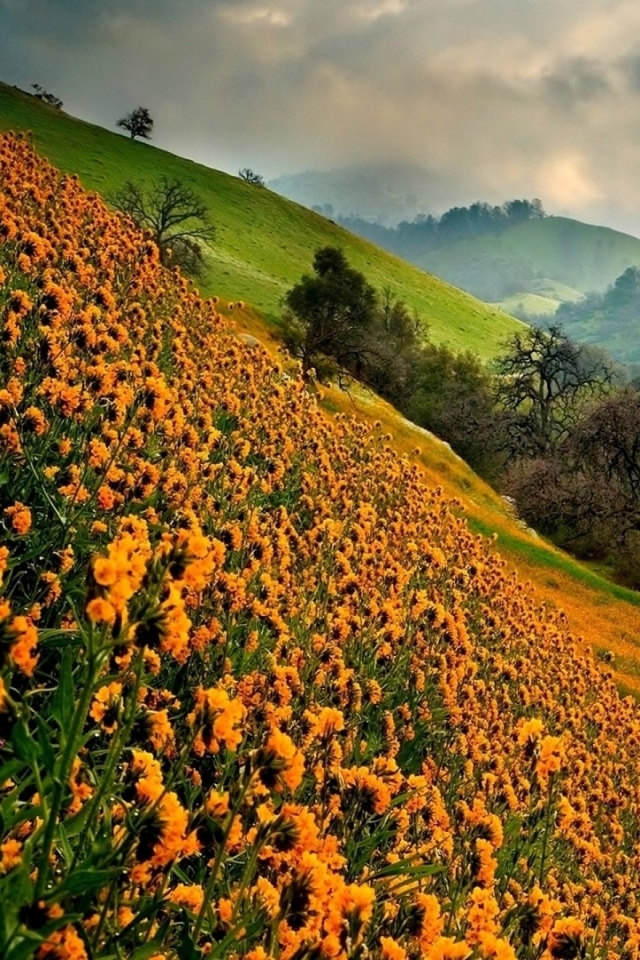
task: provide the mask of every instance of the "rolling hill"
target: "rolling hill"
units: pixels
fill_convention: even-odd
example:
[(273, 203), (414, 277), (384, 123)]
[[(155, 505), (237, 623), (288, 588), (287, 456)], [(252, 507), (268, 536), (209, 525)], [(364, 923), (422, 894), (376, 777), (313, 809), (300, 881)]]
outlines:
[(584, 294), (594, 291), (604, 291), (628, 267), (640, 263), (640, 240), (609, 228), (586, 224), (568, 218), (549, 216), (508, 227), (503, 232), (461, 241), (414, 257), (415, 263), (467, 289), (474, 287), (477, 296), (481, 276), (498, 280), (506, 290), (507, 285), (516, 286), (512, 293), (535, 292), (535, 284), (541, 281), (555, 281), (568, 287), (573, 291)]
[[(634, 960), (640, 938), (636, 883), (640, 870), (640, 712), (568, 627), (565, 616), (504, 567), (479, 518), (468, 524), (421, 464), (423, 442), (433, 452), (432, 439), (367, 397), (370, 417), (326, 416), (299, 376), (288, 374), (260, 345), (244, 343), (230, 323), (177, 272), (163, 269), (155, 246), (72, 177), (62, 177), (19, 137), (0, 138), (0, 401), (3, 407), (0, 434), (0, 654), (0, 954), (4, 960), (268, 960), (409, 960)], [(443, 448), (430, 471), (474, 484)], [(409, 452), (385, 430), (389, 419), (411, 444)], [(553, 576), (563, 580), (567, 564), (558, 554)], [(540, 552), (529, 538), (530, 567)]]
[[(598, 302), (626, 271), (640, 264), (640, 239), (608, 228), (586, 224), (567, 218), (550, 216), (536, 217), (522, 221), (496, 220), (493, 226), (464, 218), (467, 208), (453, 208), (438, 221), (434, 219), (401, 224), (393, 228), (358, 218), (345, 218), (343, 225), (376, 243), (460, 287), (496, 307), (525, 321), (545, 325), (563, 307), (558, 318), (573, 339), (605, 348), (617, 361), (636, 364), (640, 355), (638, 345), (640, 326), (637, 313), (627, 310), (624, 315), (601, 309)], [(563, 309), (584, 300), (584, 308)]]
[(458, 349), (471, 348), (487, 360), (499, 350), (501, 344), (518, 325), (515, 320), (345, 231), (325, 218), (266, 189), (253, 187), (235, 177), (210, 169), (153, 147), (73, 118), (12, 87), (0, 83), (0, 130), (30, 131), (34, 146), (60, 170), (78, 175), (84, 186), (107, 197), (130, 179), (149, 182), (162, 175), (180, 178), (204, 200), (216, 229), (216, 241), (210, 255), (208, 269), (201, 285), (204, 294), (218, 296), (223, 300), (246, 301), (271, 323), (279, 322), (282, 295), (310, 269), (314, 250), (328, 244), (342, 247), (350, 262), (378, 289), (387, 287), (425, 322), (430, 338)]
[[(274, 356), (278, 352), (274, 290), (285, 289), (284, 273), (302, 268), (305, 254), (321, 242), (344, 241), (350, 251), (361, 251), (385, 266), (391, 276), (423, 278), (417, 271), (334, 228), (327, 221), (267, 192), (253, 190), (234, 178), (202, 168), (143, 143), (137, 143), (66, 116), (15, 90), (0, 84), (0, 126), (32, 130), (35, 143), (67, 172), (76, 173), (96, 190), (111, 190), (143, 169), (151, 176), (174, 172), (195, 177), (208, 190), (212, 205), (219, 194), (223, 198), (217, 223), (227, 217), (228, 229), (219, 233), (216, 256), (205, 284), (205, 292), (222, 291), (224, 298), (235, 301), (253, 289), (255, 300), (232, 313), (236, 329), (256, 336)], [(488, 536), (497, 535), (500, 552), (545, 603), (568, 611), (575, 629), (598, 652), (614, 652), (613, 672), (619, 687), (640, 697), (640, 595), (613, 585), (519, 526), (503, 500), (439, 439), (404, 420), (391, 406), (368, 392), (326, 388), (319, 402), (330, 415), (344, 414), (381, 425), (397, 453), (406, 454), (419, 446), (419, 462), (428, 480), (458, 502), (472, 528)], [(279, 245), (270, 251), (272, 230), (264, 230), (265, 211), (280, 215), (299, 245), (297, 259)], [(455, 317), (460, 304), (473, 306), (475, 318), (486, 316), (476, 302), (427, 277), (423, 281), (439, 292), (443, 317)], [(232, 248), (237, 251), (233, 276), (239, 285), (232, 290), (232, 274), (216, 273), (218, 263)], [(455, 333), (466, 347), (463, 327)], [(275, 277), (268, 274), (268, 263), (274, 262)]]

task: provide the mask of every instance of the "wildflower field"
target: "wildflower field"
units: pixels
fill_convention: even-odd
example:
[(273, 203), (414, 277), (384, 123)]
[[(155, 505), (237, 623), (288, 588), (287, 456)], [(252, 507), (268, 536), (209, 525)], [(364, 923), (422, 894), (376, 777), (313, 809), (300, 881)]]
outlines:
[(194, 960), (205, 957), (293, 960), (635, 958), (640, 956), (639, 872), (640, 720), (637, 707), (569, 634), (562, 614), (537, 606), (483, 538), (474, 535), (411, 458), (396, 455), (382, 431), (342, 416), (329, 420), (310, 395), (259, 347), (249, 347), (179, 274), (161, 269), (156, 248), (71, 177), (61, 177), (17, 137), (0, 137), (0, 570), (0, 955), (6, 960)]
[(183, 158), (145, 142), (139, 142), (68, 115), (0, 81), (0, 131), (26, 131), (39, 153), (65, 173), (78, 175), (85, 187), (110, 197), (131, 180), (149, 186), (163, 176), (182, 181), (203, 200), (216, 231), (215, 242), (206, 254), (207, 263), (199, 284), (207, 296), (214, 293), (229, 300), (249, 302), (273, 328), (281, 322), (281, 301), (288, 289), (310, 270), (315, 248), (330, 245), (343, 247), (348, 259), (378, 289), (389, 287), (426, 324), (429, 337), (438, 343), (446, 342), (456, 349), (472, 348), (486, 360), (498, 354), (504, 339), (523, 326), (513, 318), (359, 238), (324, 217), (266, 189), (257, 189), (237, 178)]

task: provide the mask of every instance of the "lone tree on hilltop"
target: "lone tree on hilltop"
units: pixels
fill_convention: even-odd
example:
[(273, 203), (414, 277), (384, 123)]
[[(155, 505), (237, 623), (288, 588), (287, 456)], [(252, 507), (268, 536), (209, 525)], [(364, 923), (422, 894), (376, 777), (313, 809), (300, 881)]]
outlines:
[(149, 110), (143, 107), (138, 107), (127, 115), (117, 121), (117, 126), (126, 130), (129, 132), (131, 139), (138, 137), (146, 139), (150, 139), (152, 129), (154, 122), (150, 115)]
[(111, 198), (115, 207), (132, 218), (140, 229), (148, 230), (159, 249), (161, 262), (166, 266), (178, 266), (186, 272), (197, 276), (205, 263), (202, 246), (212, 243), (216, 230), (210, 222), (206, 205), (199, 196), (179, 179), (163, 176), (147, 187), (140, 183), (129, 181)]
[(264, 186), (264, 178), (259, 174), (255, 172), (249, 167), (239, 170), (239, 177), (248, 184), (258, 186)]

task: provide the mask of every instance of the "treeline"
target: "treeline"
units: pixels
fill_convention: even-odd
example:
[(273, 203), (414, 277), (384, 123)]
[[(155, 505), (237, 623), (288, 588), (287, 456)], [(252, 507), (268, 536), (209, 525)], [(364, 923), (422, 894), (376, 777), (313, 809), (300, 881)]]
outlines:
[(640, 587), (640, 393), (602, 349), (576, 344), (557, 326), (544, 330), (533, 327), (515, 334), (505, 345), (504, 354), (489, 368), (472, 352), (459, 352), (425, 341), (424, 325), (388, 289), (379, 294), (360, 273), (350, 266), (341, 250), (329, 247), (316, 251), (313, 274), (304, 277), (286, 295), (282, 335), (291, 352), (301, 360), (306, 380), (355, 377), (394, 404), (408, 419), (440, 436), (481, 475), (513, 500), (520, 519), (582, 557), (602, 560), (612, 565), (621, 581)]
[(412, 221), (403, 221), (395, 227), (389, 227), (357, 217), (338, 217), (339, 222), (349, 230), (400, 256), (410, 259), (423, 255), (436, 248), (461, 240), (501, 231), (505, 228), (532, 219), (539, 219), (546, 216), (541, 200), (514, 199), (495, 206), (478, 201), (467, 207), (459, 206), (451, 208), (439, 217), (428, 215), (419, 215)]
[(328, 246), (317, 251), (314, 260), (314, 273), (305, 277), (286, 294), (282, 330), (282, 337), (293, 355), (301, 359), (304, 377), (308, 380), (352, 377), (369, 386), (399, 409), (405, 416), (449, 441), (459, 454), (487, 476), (493, 472), (494, 450), (487, 447), (484, 436), (492, 417), (491, 374), (471, 351), (458, 353), (425, 341), (424, 324), (390, 290), (376, 291), (362, 274), (350, 267), (342, 251)]
[(640, 345), (634, 332), (640, 312), (640, 268), (631, 266), (622, 273), (604, 293), (590, 293), (578, 302), (560, 304), (554, 319), (565, 327), (569, 333), (579, 338), (587, 329), (591, 336), (612, 343), (624, 344), (624, 357), (628, 362), (640, 363)]

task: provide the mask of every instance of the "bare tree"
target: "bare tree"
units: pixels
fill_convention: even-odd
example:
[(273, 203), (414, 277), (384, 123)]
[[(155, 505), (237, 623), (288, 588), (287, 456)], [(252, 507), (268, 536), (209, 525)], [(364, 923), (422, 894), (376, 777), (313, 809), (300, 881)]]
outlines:
[(31, 85), (35, 92), (33, 95), (38, 99), (59, 110), (62, 110), (63, 105), (63, 101), (53, 94), (43, 88), (40, 84), (35, 83)]
[(251, 185), (260, 186), (264, 186), (264, 178), (259, 174), (255, 172), (250, 168), (246, 168), (240, 169), (238, 175), (242, 180)]
[(640, 583), (640, 395), (630, 387), (610, 395), (589, 410), (554, 452), (545, 458), (520, 460), (511, 466), (505, 477), (505, 487), (515, 499), (521, 516), (539, 531), (552, 536), (556, 541), (580, 555), (609, 560), (626, 581), (637, 587)]
[(129, 132), (131, 139), (138, 137), (145, 139), (150, 139), (152, 129), (154, 122), (148, 109), (143, 107), (137, 107), (136, 109), (117, 121), (117, 126), (126, 130)]
[(586, 402), (604, 394), (613, 377), (613, 368), (603, 358), (601, 354), (575, 344), (564, 334), (560, 327), (552, 326), (547, 331), (532, 327), (510, 338), (508, 352), (497, 362), (496, 400), (505, 414), (508, 425), (509, 453), (512, 457), (523, 456), (544, 457), (563, 440), (582, 415)]
[(214, 239), (215, 229), (210, 222), (207, 207), (199, 196), (179, 179), (163, 176), (148, 187), (140, 183), (129, 181), (111, 198), (114, 206), (131, 217), (139, 228), (150, 231), (153, 239), (160, 251), (161, 262), (169, 267), (175, 265), (192, 274), (198, 274), (205, 263), (202, 245), (209, 245)]

